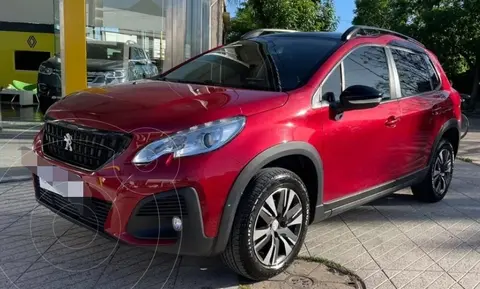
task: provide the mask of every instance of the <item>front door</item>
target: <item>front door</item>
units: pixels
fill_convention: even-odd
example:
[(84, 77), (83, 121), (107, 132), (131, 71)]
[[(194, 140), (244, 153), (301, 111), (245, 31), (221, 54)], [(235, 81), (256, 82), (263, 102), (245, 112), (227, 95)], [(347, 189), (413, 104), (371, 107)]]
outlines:
[(327, 105), (314, 110), (312, 120), (323, 124), (323, 132), (313, 139), (322, 159), (324, 171), (324, 203), (328, 203), (344, 197), (356, 194), (392, 180), (395, 170), (397, 142), (397, 125), (400, 115), (398, 100), (392, 95), (390, 82), (392, 72), (389, 67), (384, 47), (374, 46), (363, 46), (354, 50), (337, 66), (323, 83), (320, 93), (324, 102), (338, 102), (340, 93), (344, 89), (353, 85), (365, 85), (375, 88), (384, 93), (381, 105), (374, 108), (346, 111), (341, 118), (336, 119), (332, 109)]

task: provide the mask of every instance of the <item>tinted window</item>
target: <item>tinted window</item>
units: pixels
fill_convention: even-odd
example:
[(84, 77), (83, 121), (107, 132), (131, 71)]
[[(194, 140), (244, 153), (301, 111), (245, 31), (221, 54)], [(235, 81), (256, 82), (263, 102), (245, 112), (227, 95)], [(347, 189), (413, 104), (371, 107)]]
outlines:
[(124, 43), (110, 43), (106, 42), (106, 43), (97, 42), (95, 43), (87, 43), (87, 59), (114, 60), (122, 60), (124, 55)]
[(397, 49), (392, 49), (392, 53), (394, 58), (400, 81), (401, 91), (403, 97), (415, 95), (430, 91), (433, 89), (431, 81), (432, 81), (432, 72), (427, 63), (424, 55)]
[(424, 55), (424, 58), (427, 64), (431, 82), (432, 89), (437, 89), (441, 83), (437, 73), (432, 62), (427, 55)]
[(355, 50), (344, 60), (345, 88), (354, 85), (363, 85), (372, 87), (383, 93), (383, 99), (387, 100), (391, 98), (390, 90), (389, 73), (387, 58), (384, 48), (371, 46), (369, 47), (362, 47)]
[(237, 42), (215, 50), (199, 57), (183, 65), (163, 77), (165, 80), (207, 84), (222, 86), (264, 90), (288, 91), (299, 87), (306, 83), (331, 52), (339, 46), (339, 41), (314, 37), (297, 37), (279, 36), (274, 34), (259, 38)]
[(325, 81), (322, 86), (322, 100), (328, 101), (331, 102), (335, 101), (339, 101), (339, 97), (341, 93), (341, 77), (340, 66), (337, 66)]

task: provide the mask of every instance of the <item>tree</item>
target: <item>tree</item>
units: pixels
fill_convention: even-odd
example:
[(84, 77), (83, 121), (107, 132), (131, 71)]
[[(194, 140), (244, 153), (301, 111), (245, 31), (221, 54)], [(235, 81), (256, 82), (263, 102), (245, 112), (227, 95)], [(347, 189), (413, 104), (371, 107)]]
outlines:
[(335, 30), (338, 22), (335, 16), (334, 6), (332, 0), (247, 0), (248, 5), (251, 5), (255, 22), (258, 26), (266, 28), (276, 28), (291, 29), (303, 31), (331, 31)]
[(230, 31), (227, 38), (229, 42), (237, 40), (245, 33), (254, 29), (261, 28), (271, 28), (292, 29), (302, 31), (335, 31), (338, 21), (335, 15), (334, 6), (332, 0), (245, 0), (240, 6), (230, 24)]
[(448, 75), (453, 76), (469, 71), (474, 80), (470, 90), (462, 88), (471, 94), (473, 101), (477, 97), (479, 90), (478, 84), (480, 80), (480, 27), (477, 23), (480, 19), (480, 0), (355, 0), (356, 6), (354, 24), (375, 26), (394, 30), (411, 36), (419, 40), (435, 53), (444, 67)]
[(231, 20), (228, 34), (227, 35), (227, 42), (231, 42), (239, 40), (242, 35), (246, 33), (259, 27), (256, 23), (254, 18), (254, 14), (253, 10), (251, 6), (248, 2), (244, 2), (238, 9), (235, 17)]

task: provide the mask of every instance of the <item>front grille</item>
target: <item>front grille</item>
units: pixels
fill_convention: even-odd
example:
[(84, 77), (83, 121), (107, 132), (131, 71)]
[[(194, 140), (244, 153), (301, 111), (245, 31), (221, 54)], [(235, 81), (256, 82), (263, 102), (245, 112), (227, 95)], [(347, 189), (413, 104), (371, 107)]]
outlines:
[[(91, 171), (98, 169), (113, 158), (117, 154), (121, 152), (128, 146), (130, 139), (128, 135), (120, 133), (103, 131), (81, 127), (67, 123), (54, 121), (56, 122), (46, 122), (44, 127), (43, 148), (43, 152), (48, 156), (74, 166)], [(71, 139), (71, 146), (66, 143)]]
[[(39, 187), (38, 177), (35, 177), (35, 190), (38, 201), (54, 210), (55, 212), (62, 213), (95, 230), (100, 232), (104, 232), (104, 225), (111, 207), (111, 203), (106, 201), (94, 198), (80, 198), (82, 203), (76, 204), (72, 203), (66, 198)], [(83, 209), (83, 213), (79, 211)]]
[(183, 217), (188, 215), (185, 200), (183, 196), (169, 195), (171, 196), (163, 197), (159, 196), (155, 199), (150, 200), (140, 207), (135, 216), (150, 216), (171, 217), (176, 216)]

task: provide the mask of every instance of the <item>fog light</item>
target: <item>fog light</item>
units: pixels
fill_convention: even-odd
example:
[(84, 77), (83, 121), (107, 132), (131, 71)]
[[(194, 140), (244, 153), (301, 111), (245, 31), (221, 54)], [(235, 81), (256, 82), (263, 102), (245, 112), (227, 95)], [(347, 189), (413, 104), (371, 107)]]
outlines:
[(172, 218), (172, 222), (173, 228), (175, 231), (181, 231), (182, 229), (182, 221), (179, 217), (175, 216)]

